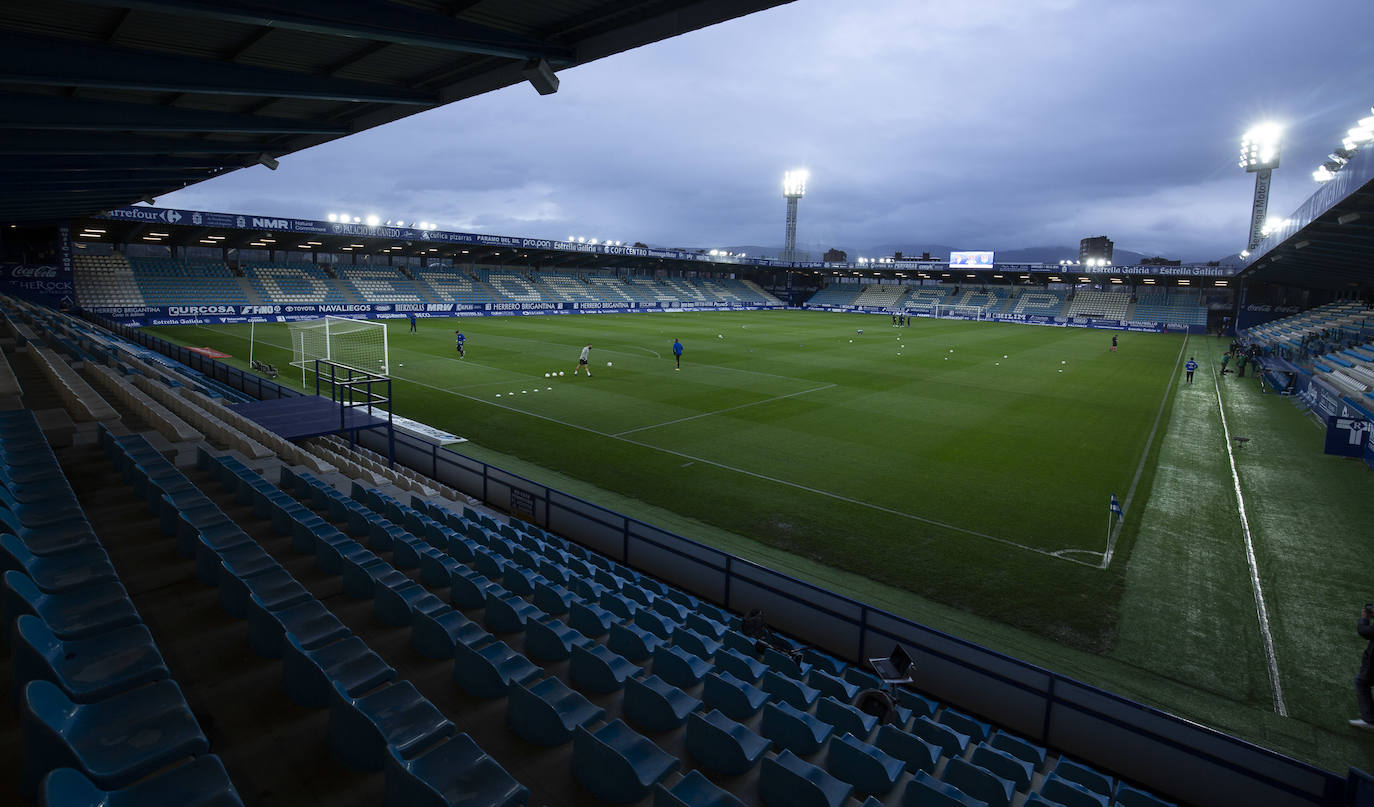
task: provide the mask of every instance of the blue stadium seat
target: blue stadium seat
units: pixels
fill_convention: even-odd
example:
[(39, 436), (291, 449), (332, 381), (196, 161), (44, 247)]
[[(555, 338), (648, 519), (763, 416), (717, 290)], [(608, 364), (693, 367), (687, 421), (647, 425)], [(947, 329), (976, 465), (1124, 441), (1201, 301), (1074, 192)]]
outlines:
[(270, 610), (279, 610), (312, 598), (311, 594), (283, 567), (277, 565), (245, 579), (238, 576), (226, 566), (222, 566), (219, 589), (220, 605), (229, 615), (239, 619), (247, 618), (250, 612), (250, 598), (257, 597), (261, 605)]
[(677, 629), (673, 635), (673, 644), (703, 659), (710, 660), (722, 647), (722, 643), (710, 637), (699, 634), (684, 626)]
[(846, 732), (829, 743), (825, 764), (826, 770), (837, 778), (852, 785), (859, 796), (869, 795), (884, 796), (892, 790), (906, 768), (903, 760), (889, 755), (880, 749), (863, 742)]
[(601, 607), (591, 603), (573, 602), (570, 607), (568, 624), (588, 638), (593, 639), (599, 638), (607, 633), (611, 624), (616, 621), (614, 616)]
[(813, 669), (818, 669), (836, 677), (841, 677), (848, 664), (830, 655), (811, 647), (807, 647), (802, 650), (803, 659), (813, 665)]
[(349, 636), (332, 643), (308, 650), (294, 636), (287, 636), (282, 659), (282, 679), (283, 689), (291, 700), (299, 705), (312, 708), (323, 708), (329, 705), (334, 684), (342, 686), (349, 696), (356, 696), (397, 678), (397, 673), (360, 638)]
[(946, 707), (937, 718), (938, 722), (951, 728), (960, 734), (968, 736), (973, 742), (982, 742), (989, 738), (991, 728), (989, 724), (958, 711)]
[(456, 645), (453, 679), (465, 691), (477, 697), (488, 698), (498, 698), (505, 694), (510, 681), (525, 683), (541, 675), (542, 670), (503, 642), (493, 640), (488, 636), (473, 643)]
[(32, 615), (23, 615), (18, 618), (12, 652), (12, 681), (10, 689), (16, 703), (24, 685), (33, 680), (45, 680), (57, 684), (70, 699), (77, 703), (91, 703), (148, 683), (168, 679), (169, 673), (150, 633), (142, 624), (128, 626), (88, 638), (63, 641), (55, 636), (40, 619)]
[(728, 792), (716, 786), (698, 771), (692, 770), (670, 789), (660, 785), (655, 785), (653, 807), (744, 807), (744, 804)]
[(717, 641), (721, 640), (727, 628), (725, 625), (698, 612), (694, 611), (685, 616), (684, 626), (703, 635), (708, 636)]
[(943, 755), (950, 757), (962, 757), (969, 743), (969, 737), (959, 733), (949, 727), (922, 717), (915, 720), (910, 729), (913, 734), (940, 748)]
[(24, 614), (36, 615), (59, 639), (82, 639), (138, 623), (140, 618), (124, 587), (117, 582), (95, 584), (54, 594), (45, 594), (26, 575), (10, 570), (3, 575), (5, 624), (4, 631), (8, 636), (14, 619)]
[(769, 694), (771, 700), (780, 700), (802, 711), (808, 711), (820, 696), (820, 691), (807, 686), (799, 681), (770, 669), (763, 677), (761, 685), (762, 689)]
[(821, 769), (798, 758), (785, 749), (776, 759), (767, 758), (763, 759), (759, 784), (759, 790), (763, 803), (768, 807), (840, 807), (850, 796), (852, 788), (849, 784), (835, 778)]
[(704, 678), (703, 699), (707, 706), (720, 711), (734, 720), (743, 721), (755, 715), (768, 699), (768, 693), (723, 671), (719, 673), (708, 673)]
[(1113, 803), (1113, 807), (1177, 807), (1173, 803), (1164, 800), (1152, 794), (1120, 782), (1118, 785)]
[(349, 636), (349, 631), (323, 603), (313, 599), (276, 611), (269, 611), (254, 594), (249, 620), (249, 638), (251, 647), (256, 654), (265, 658), (279, 658), (283, 655), (285, 636), (291, 636), (306, 649), (315, 649)]
[[(535, 584), (532, 600), (534, 605), (550, 616), (558, 616), (568, 612), (573, 596), (569, 591), (561, 585), (547, 582)], [(550, 576), (545, 572), (546, 577)]]
[(625, 690), (622, 702), (622, 709), (626, 720), (638, 730), (653, 733), (669, 731), (682, 725), (687, 719), (688, 715), (701, 707), (701, 701), (688, 695), (680, 689), (665, 682), (656, 675), (641, 679), (630, 677), (625, 680)]
[(916, 717), (933, 717), (940, 705), (937, 701), (922, 696), (908, 689), (900, 688), (898, 692), (898, 700), (901, 705), (911, 710)]
[(575, 731), (572, 771), (577, 780), (595, 796), (607, 802), (622, 804), (639, 800), (648, 794), (651, 787), (679, 768), (679, 759), (662, 751), (651, 741), (636, 733), (619, 719), (600, 728), (593, 733), (580, 726)]
[(705, 675), (712, 670), (711, 664), (693, 655), (673, 646), (664, 644), (657, 647), (653, 652), (653, 673), (669, 683), (684, 689), (689, 689), (700, 683)]
[(800, 756), (808, 756), (819, 751), (835, 730), (833, 726), (807, 713), (796, 709), (785, 703), (768, 703), (764, 707), (760, 724), (760, 733), (771, 741), (776, 749), (790, 751)]
[(918, 771), (907, 785), (902, 796), (901, 807), (989, 807), (986, 803), (965, 794), (956, 787), (939, 780), (924, 771)]
[(439, 659), (453, 659), (456, 645), (477, 640), (486, 634), (482, 627), (459, 612), (445, 605), (442, 609), (429, 612), (417, 610), (412, 613), (411, 642), (416, 651), (428, 658)]
[(887, 753), (903, 761), (907, 771), (914, 774), (921, 770), (934, 774), (941, 755), (939, 748), (914, 735), (890, 725), (884, 725), (879, 728), (874, 744)]
[(770, 647), (763, 654), (763, 662), (775, 671), (779, 672), (799, 681), (804, 680), (810, 672), (811, 667), (809, 663), (799, 661), (790, 656)]
[(745, 726), (730, 719), (716, 710), (705, 713), (693, 713), (687, 719), (686, 744), (687, 753), (705, 768), (713, 772), (726, 775), (735, 775), (745, 773), (752, 769), (770, 746), (769, 740), (756, 734)]
[(649, 632), (632, 624), (617, 622), (611, 625), (607, 646), (613, 651), (636, 663), (648, 660), (658, 646), (662, 644), (663, 640)]
[(242, 802), (218, 756), (211, 754), (198, 757), (190, 763), (174, 767), (122, 789), (103, 790), (81, 772), (72, 768), (61, 768), (49, 773), (42, 784), (41, 803), (50, 807), (143, 807), (147, 805), (181, 805), (185, 807), (242, 807)]
[(10, 534), (2, 534), (0, 538), (0, 573), (13, 570), (28, 576), (41, 591), (51, 594), (98, 583), (115, 582), (118, 578), (104, 550), (96, 545), (45, 556), (34, 555), (18, 537)]
[(547, 617), (541, 620), (533, 618), (526, 622), (525, 641), (525, 653), (531, 658), (537, 661), (558, 661), (570, 658), (573, 647), (586, 647), (593, 642), (555, 617)]
[(737, 678), (756, 684), (768, 670), (767, 666), (750, 656), (729, 648), (724, 647), (714, 656), (714, 664), (717, 669), (729, 672)]
[(641, 668), (603, 646), (595, 644), (589, 644), (585, 646), (577, 645), (572, 647), (568, 673), (573, 686), (581, 690), (597, 693), (615, 692), (623, 688), (627, 678), (639, 675), (643, 672)]
[(336, 681), (330, 703), (329, 744), (332, 751), (347, 767), (362, 771), (382, 770), (388, 746), (405, 755), (456, 733), (456, 726), (447, 719), (407, 681), (391, 682), (358, 698), (351, 695)]
[(116, 790), (130, 785), (176, 759), (208, 753), (208, 743), (176, 683), (165, 679), (89, 704), (73, 704), (57, 686), (47, 681), (32, 681), (24, 688), (21, 731), (24, 752), (20, 791), (29, 797), (35, 795), (42, 777), (51, 770), (64, 767), (77, 768), (103, 790)]
[(607, 591), (601, 595), (597, 604), (621, 620), (630, 621), (642, 606), (638, 603), (619, 593), (611, 591)]
[(956, 787), (966, 794), (985, 802), (991, 807), (1009, 807), (1016, 788), (1013, 782), (975, 764), (960, 758), (953, 758), (948, 761), (941, 777), (943, 781)]
[(1108, 796), (1091, 790), (1083, 785), (1065, 778), (1052, 771), (1041, 784), (1037, 792), (1045, 799), (1067, 807), (1107, 807), (1109, 800)]
[(495, 634), (523, 633), (527, 619), (537, 618), (541, 613), (537, 607), (513, 594), (499, 594), (494, 590), (488, 590), (484, 618), (484, 623), (488, 630)]
[(416, 754), (408, 754), (395, 745), (387, 745), (385, 772), (386, 803), (392, 807), (449, 807), (466, 804), (488, 807), (521, 807), (528, 800), (529, 790), (518, 782), (498, 763), (481, 749), (467, 734), (463, 733), (448, 737)]
[(568, 687), (556, 676), (550, 676), (528, 687), (517, 681), (512, 681), (508, 688), (507, 723), (521, 737), (527, 741), (542, 746), (557, 746), (572, 740), (574, 729), (602, 719), (605, 715), (604, 709), (589, 702), (584, 696)]
[(1113, 792), (1115, 783), (1112, 777), (1107, 776), (1083, 764), (1061, 757), (1057, 764), (1050, 772), (1070, 781), (1081, 785), (1091, 791), (1109, 797)]
[(992, 748), (1003, 751), (1031, 764), (1033, 771), (1039, 769), (1044, 764), (1046, 757), (1046, 749), (1014, 735), (998, 729), (988, 743)]
[(463, 610), (470, 610), (485, 607), (488, 590), (499, 589), (499, 585), (489, 580), (479, 573), (464, 568), (453, 574), (450, 583), (450, 600), (454, 607)]
[(837, 734), (849, 733), (862, 740), (866, 741), (879, 720), (876, 716), (870, 715), (851, 705), (828, 696), (818, 699), (815, 717), (834, 726)]
[(974, 764), (986, 769), (999, 776), (1012, 782), (1016, 790), (1024, 791), (1029, 789), (1033, 776), (1033, 768), (1031, 764), (1007, 752), (996, 749), (986, 743), (979, 743), (974, 749), (968, 760)]
[(807, 683), (824, 695), (830, 696), (842, 702), (851, 703), (860, 691), (858, 686), (850, 683), (837, 676), (818, 668), (811, 671)]
[(679, 627), (679, 623), (666, 616), (652, 611), (641, 609), (634, 614), (634, 623), (638, 626), (667, 641), (671, 641), (675, 630)]

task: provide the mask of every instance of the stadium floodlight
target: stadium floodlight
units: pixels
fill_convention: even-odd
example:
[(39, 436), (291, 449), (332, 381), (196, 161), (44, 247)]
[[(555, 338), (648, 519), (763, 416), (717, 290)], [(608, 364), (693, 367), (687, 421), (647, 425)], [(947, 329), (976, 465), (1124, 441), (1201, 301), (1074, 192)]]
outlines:
[(783, 193), (787, 203), (785, 242), (782, 259), (788, 261), (794, 261), (796, 256), (796, 234), (798, 202), (805, 194), (809, 173), (806, 169), (796, 169), (785, 172), (783, 180)]
[(327, 214), (327, 220), (332, 223), (338, 222), (338, 214), (332, 212)]
[(380, 217), (375, 214), (371, 214), (366, 217), (365, 222), (369, 227), (376, 227), (380, 225), (381, 221)]
[(1247, 249), (1254, 250), (1265, 235), (1263, 230), (1267, 209), (1273, 169), (1279, 166), (1282, 137), (1282, 128), (1275, 122), (1266, 122), (1253, 127), (1242, 136), (1240, 166), (1247, 172), (1256, 174), (1256, 179), (1252, 207), (1252, 215), (1250, 233)]
[(1248, 258), (1250, 254), (1251, 254), (1249, 250), (1243, 250), (1239, 253), (1241, 258)]
[(1335, 177), (1335, 173), (1325, 165), (1315, 169), (1312, 175), (1313, 179), (1318, 182), (1326, 182)]

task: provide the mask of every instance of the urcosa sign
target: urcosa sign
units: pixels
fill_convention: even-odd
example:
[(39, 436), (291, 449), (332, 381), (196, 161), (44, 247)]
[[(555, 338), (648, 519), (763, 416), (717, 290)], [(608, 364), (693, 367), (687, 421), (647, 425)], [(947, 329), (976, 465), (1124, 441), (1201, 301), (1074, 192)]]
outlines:
[(234, 305), (204, 305), (202, 306), (172, 306), (167, 309), (169, 316), (177, 317), (186, 316), (221, 315), (234, 315), (238, 313)]

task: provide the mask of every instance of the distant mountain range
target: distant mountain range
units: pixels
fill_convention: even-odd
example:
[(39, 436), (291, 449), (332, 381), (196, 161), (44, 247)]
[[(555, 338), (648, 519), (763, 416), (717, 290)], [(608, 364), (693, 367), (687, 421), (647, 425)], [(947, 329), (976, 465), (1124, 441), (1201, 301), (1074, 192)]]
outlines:
[[(905, 258), (920, 258), (923, 253), (929, 253), (933, 259), (947, 259), (950, 253), (962, 248), (938, 244), (908, 244), (881, 244), (860, 248), (836, 247), (846, 252), (851, 261), (861, 257), (890, 257), (900, 251)], [(1044, 246), (995, 250), (995, 261), (1009, 263), (1035, 263), (1054, 264), (1061, 260), (1078, 260), (1078, 248), (1067, 246)], [(783, 250), (778, 246), (742, 245), (722, 248), (731, 252), (742, 252), (751, 257), (777, 258)], [(1150, 256), (1142, 253), (1116, 248), (1113, 254), (1113, 263), (1120, 265), (1133, 265)], [(815, 244), (798, 244), (798, 251), (809, 253), (809, 260), (821, 260), (830, 246)], [(1238, 253), (1218, 259), (1184, 259), (1184, 263), (1205, 263), (1210, 260), (1218, 260), (1220, 264), (1240, 266), (1243, 262)]]

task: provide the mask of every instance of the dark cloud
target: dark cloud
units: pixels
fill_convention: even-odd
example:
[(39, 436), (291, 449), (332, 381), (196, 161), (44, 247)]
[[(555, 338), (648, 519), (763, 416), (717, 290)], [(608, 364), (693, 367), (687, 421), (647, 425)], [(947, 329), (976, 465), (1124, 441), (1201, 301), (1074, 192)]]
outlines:
[(1289, 126), (1282, 167), (1275, 175), (1271, 212), (1285, 216), (1316, 188), (1309, 175), (1357, 118), (1368, 114), (1374, 52), (1360, 26), (1336, 24), (1351, 8), (1330, 3), (1159, 0), (1107, 3), (1042, 0), (952, 3), (891, 0), (846, 4), (802, 1), (563, 72), (560, 92), (544, 98), (522, 85), (435, 110), (283, 159), (279, 172), (251, 169), (162, 198), (163, 205), (319, 217), (334, 209), (437, 221), (446, 228), (548, 237), (576, 234), (677, 245), (780, 244), (782, 237), (781, 173), (805, 165), (813, 176), (799, 216), (802, 241), (852, 246), (917, 242), (999, 247), (1076, 243), (1084, 235), (1108, 234), (1123, 248), (1193, 259), (1218, 257), (1238, 250), (1247, 234), (1252, 179), (1235, 167), (1239, 133), (1256, 120), (1273, 116)]

